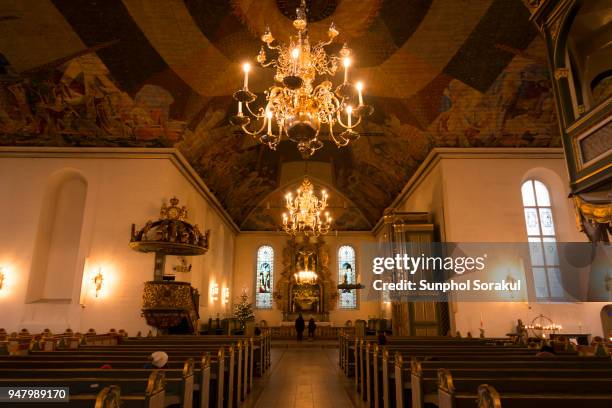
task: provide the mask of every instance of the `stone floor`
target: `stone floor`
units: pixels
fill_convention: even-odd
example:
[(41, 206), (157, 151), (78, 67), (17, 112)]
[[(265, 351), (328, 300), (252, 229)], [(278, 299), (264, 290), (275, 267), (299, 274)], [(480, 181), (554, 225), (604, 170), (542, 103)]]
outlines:
[(246, 405), (250, 407), (260, 408), (355, 408), (351, 399), (352, 393), (352, 383), (341, 372), (338, 365), (338, 350), (321, 348), (288, 348), (288, 349), (272, 349), (272, 367), (268, 375), (262, 379), (256, 387), (260, 389)]

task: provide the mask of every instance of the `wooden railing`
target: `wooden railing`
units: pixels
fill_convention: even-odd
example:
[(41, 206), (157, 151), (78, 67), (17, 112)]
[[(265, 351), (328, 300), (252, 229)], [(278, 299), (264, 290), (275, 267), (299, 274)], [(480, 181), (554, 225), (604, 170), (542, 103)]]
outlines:
[[(318, 325), (315, 332), (315, 338), (322, 339), (337, 339), (342, 331), (349, 332), (354, 331), (354, 327), (347, 327), (325, 326)], [(270, 327), (271, 333), (273, 339), (277, 339), (296, 338), (297, 334), (294, 326), (277, 326), (273, 327)], [(305, 335), (307, 335), (307, 331), (305, 329)]]

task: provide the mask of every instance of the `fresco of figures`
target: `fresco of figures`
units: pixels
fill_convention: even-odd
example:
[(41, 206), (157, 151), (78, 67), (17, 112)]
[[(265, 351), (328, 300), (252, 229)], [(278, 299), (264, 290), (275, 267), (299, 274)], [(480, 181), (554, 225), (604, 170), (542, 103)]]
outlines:
[(145, 85), (133, 98), (118, 88), (111, 78), (108, 71), (94, 54), (88, 54), (57, 65), (52, 64), (22, 75), (13, 73), (0, 76), (0, 137), (3, 144), (100, 146), (171, 146), (181, 139), (186, 123), (168, 118), (169, 107), (174, 102), (171, 94), (157, 86)]
[[(259, 38), (268, 25), (278, 39), (286, 42), (297, 1), (262, 0), (255, 3), (246, 0), (210, 1), (185, 0), (177, 2), (154, 0), (146, 2), (87, 3), (67, 2), (36, 2), (25, 8), (13, 1), (2, 12), (15, 18), (0, 20), (0, 144), (27, 146), (92, 146), (177, 147), (241, 228), (248, 230), (278, 230), (282, 205), (278, 198), (291, 187), (282, 173), (284, 164), (302, 160), (291, 142), (284, 142), (273, 152), (228, 124), (237, 107), (231, 96), (242, 83), (240, 65), (246, 60), (254, 60), (261, 44)], [(342, 230), (370, 230), (433, 147), (555, 147), (560, 145), (544, 44), (529, 19), (529, 11), (521, 1), (484, 0), (467, 7), (457, 0), (402, 2), (325, 0), (309, 2), (309, 34), (314, 42), (324, 34), (333, 20), (340, 32), (338, 43), (347, 42), (356, 56), (350, 78), (366, 82), (366, 100), (376, 111), (359, 129), (365, 134), (349, 147), (338, 149), (329, 142), (309, 160), (328, 165), (331, 174), (325, 181), (344, 202), (334, 208), (335, 228)], [(264, 92), (273, 82), (273, 72), (255, 67), (248, 84), (263, 103)], [(61, 29), (45, 37), (40, 17)]]

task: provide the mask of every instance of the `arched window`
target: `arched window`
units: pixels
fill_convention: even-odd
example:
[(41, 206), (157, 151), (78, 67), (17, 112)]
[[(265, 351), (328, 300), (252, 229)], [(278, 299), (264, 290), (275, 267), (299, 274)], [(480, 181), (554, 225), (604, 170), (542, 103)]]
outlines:
[(527, 180), (521, 187), (526, 226), (528, 238), (536, 298), (542, 299), (562, 299), (564, 294), (560, 278), (559, 263), (557, 253), (555, 230), (549, 191), (542, 182), (535, 180)]
[[(341, 246), (338, 251), (338, 274), (339, 282), (351, 284), (357, 283), (356, 279), (355, 250), (350, 246)], [(339, 309), (357, 309), (357, 289), (339, 289)]]
[(26, 302), (30, 303), (37, 302), (71, 303), (73, 295), (73, 289), (76, 282), (76, 276), (82, 268), (83, 259), (79, 259), (79, 252), (87, 192), (87, 181), (78, 171), (71, 169), (62, 169), (49, 177), (43, 198), (28, 287)]
[(272, 308), (273, 273), (274, 257), (274, 251), (272, 247), (267, 245), (259, 247), (257, 253), (256, 276), (255, 301), (255, 308), (268, 309)]

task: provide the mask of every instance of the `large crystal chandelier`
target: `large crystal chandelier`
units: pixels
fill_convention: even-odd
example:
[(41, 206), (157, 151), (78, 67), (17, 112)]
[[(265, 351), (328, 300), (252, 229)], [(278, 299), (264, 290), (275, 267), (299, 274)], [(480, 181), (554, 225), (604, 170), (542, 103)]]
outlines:
[(329, 212), (325, 212), (323, 218), (322, 213), (327, 206), (327, 201), (328, 195), (324, 189), (321, 193), (321, 200), (314, 193), (313, 186), (308, 177), (305, 177), (295, 197), (289, 192), (286, 196), (286, 205), (288, 212), (283, 214), (283, 227), (284, 231), (291, 235), (295, 235), (299, 233), (303, 233), (307, 236), (318, 236), (329, 232), (332, 219)]
[[(332, 22), (328, 30), (328, 40), (312, 46), (309, 42), (305, 0), (302, 1), (293, 25), (297, 32), (297, 37), (290, 37), (289, 45), (275, 43), (275, 40), (268, 27), (261, 38), (271, 55), (276, 55), (275, 59), (268, 60), (268, 55), (263, 45), (256, 59), (262, 67), (276, 67), (275, 84), (265, 91), (266, 105), (257, 109), (250, 106), (258, 97), (248, 89), (248, 82), (251, 65), (247, 63), (243, 64), (244, 78), (244, 87), (233, 94), (238, 103), (238, 113), (231, 118), (231, 123), (241, 127), (243, 131), (274, 150), (284, 137), (296, 143), (303, 158), (308, 158), (324, 145), (321, 139), (321, 126), (327, 127), (330, 139), (340, 148), (347, 145), (360, 137), (354, 129), (362, 119), (373, 112), (373, 107), (363, 104), (363, 83), (358, 82), (354, 85), (349, 82), (349, 68), (351, 64), (351, 52), (345, 44), (337, 55), (328, 55), (325, 49), (339, 33)], [(335, 75), (340, 63), (344, 66), (344, 81), (334, 89), (329, 79), (317, 81), (317, 75), (331, 77)], [(341, 128), (341, 133), (335, 132), (334, 127)], [(249, 130), (249, 124), (253, 121), (253, 126)]]

